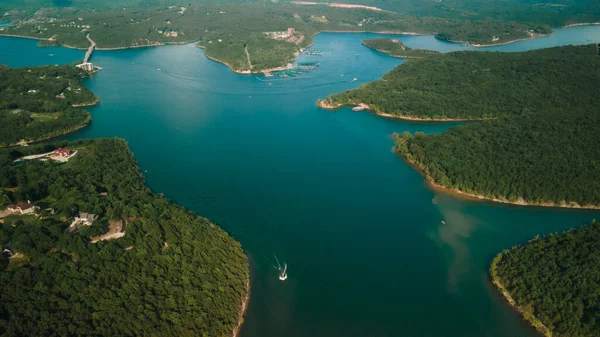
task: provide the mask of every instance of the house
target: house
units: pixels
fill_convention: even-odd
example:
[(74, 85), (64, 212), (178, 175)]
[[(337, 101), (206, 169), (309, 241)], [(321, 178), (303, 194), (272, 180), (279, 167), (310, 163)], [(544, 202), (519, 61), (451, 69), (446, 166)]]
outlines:
[(90, 213), (80, 213), (75, 217), (73, 222), (71, 223), (70, 228), (72, 228), (80, 226), (91, 226), (93, 223), (98, 217), (97, 215)]
[(77, 151), (76, 151), (69, 149), (63, 148), (59, 148), (50, 153), (49, 157), (54, 160), (63, 162), (67, 162), (70, 158), (77, 154)]
[(5, 259), (9, 259), (13, 257), (13, 252), (9, 249), (4, 249), (2, 252), (2, 257), (7, 258)]
[(287, 34), (290, 35), (294, 35), (296, 32), (294, 28), (288, 28), (287, 30)]
[(26, 214), (31, 214), (35, 213), (38, 208), (37, 206), (36, 206), (28, 200), (29, 201), (25, 202), (22, 201), (15, 204), (9, 204), (7, 208), (10, 211), (14, 213), (23, 215)]
[(52, 156), (59, 157), (66, 157), (70, 156), (73, 151), (69, 149), (59, 148), (52, 152)]
[(84, 62), (84, 63), (77, 65), (76, 66), (76, 67), (86, 71), (94, 71), (94, 65), (90, 62)]

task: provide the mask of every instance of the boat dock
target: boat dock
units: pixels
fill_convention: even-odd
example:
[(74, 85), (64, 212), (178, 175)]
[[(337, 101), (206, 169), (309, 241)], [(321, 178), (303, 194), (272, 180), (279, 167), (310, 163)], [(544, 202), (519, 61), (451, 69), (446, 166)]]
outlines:
[(320, 65), (320, 63), (318, 62), (299, 62), (296, 67), (283, 71), (281, 71), (277, 73), (278, 77), (282, 78), (287, 77), (294, 77), (305, 72), (313, 71), (317, 69)]
[(322, 55), (322, 52), (316, 49), (311, 49), (313, 48), (306, 50), (305, 54), (308, 55), (313, 55), (318, 56)]
[(300, 62), (297, 64), (299, 69), (304, 70), (316, 70), (320, 64), (319, 62)]

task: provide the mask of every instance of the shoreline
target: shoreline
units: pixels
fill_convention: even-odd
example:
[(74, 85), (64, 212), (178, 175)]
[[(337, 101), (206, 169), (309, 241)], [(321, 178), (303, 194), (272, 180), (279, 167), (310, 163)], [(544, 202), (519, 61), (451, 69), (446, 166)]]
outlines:
[[(498, 46), (510, 44), (518, 42), (523, 41), (529, 40), (537, 38), (546, 37), (550, 36), (554, 34), (554, 31), (550, 32), (552, 33), (546, 34), (541, 34), (533, 36), (523, 38), (505, 42), (492, 44), (471, 44), (472, 47), (481, 48)], [(463, 43), (463, 41), (460, 41), (456, 43)]]
[(492, 280), (492, 283), (503, 296), (513, 310), (516, 310), (519, 315), (526, 321), (532, 325), (535, 329), (546, 337), (552, 337), (552, 331), (545, 326), (538, 318), (531, 314), (526, 314), (524, 309), (520, 307), (512, 297), (510, 293), (504, 286), (497, 275), (495, 275), (495, 271), (497, 260), (504, 253), (500, 253), (493, 261), (490, 270), (490, 276)]
[(37, 143), (49, 140), (55, 138), (62, 137), (80, 130), (86, 127), (90, 124), (91, 124), (91, 115), (90, 118), (87, 122), (72, 129), (70, 129), (58, 135), (48, 136), (48, 137), (31, 140), (22, 140), (17, 143), (6, 145), (0, 145), (0, 148), (9, 148), (19, 146), (27, 146), (31, 144)]
[(389, 51), (379, 49), (372, 47), (368, 45), (363, 42), (361, 42), (362, 45), (372, 50), (376, 51), (380, 53), (385, 54), (391, 57), (405, 59), (418, 59), (426, 57), (427, 56), (420, 56), (422, 57), (416, 56), (404, 56), (393, 54)]
[(600, 25), (600, 22), (591, 22), (587, 23), (579, 23), (571, 24), (561, 27), (562, 28), (568, 28), (581, 26), (596, 25)]
[(94, 106), (98, 104), (99, 104), (100, 100), (97, 96), (94, 101), (88, 103), (74, 104), (73, 103), (72, 107), (89, 107)]
[[(191, 41), (171, 42), (157, 42), (152, 44), (140, 45), (124, 47), (96, 47), (95, 50), (102, 51), (109, 51), (130, 49), (143, 48), (157, 47), (169, 45), (183, 45), (198, 42), (198, 40), (189, 40)], [(41, 41), (56, 41), (55, 39), (49, 38), (38, 37), (21, 35), (11, 34), (7, 34), (0, 32), (0, 37), (8, 37), (23, 38)], [(71, 49), (86, 51), (89, 47), (78, 47), (66, 44), (58, 44), (54, 46), (39, 46), (42, 47), (63, 47)]]
[[(262, 74), (266, 73), (282, 71), (288, 69), (288, 65), (272, 68), (253, 70), (237, 70), (233, 69), (229, 63), (206, 54), (206, 52), (203, 54), (209, 59), (227, 66), (232, 72), (242, 75)], [(300, 51), (295, 53), (294, 60), (288, 63), (294, 62), (299, 55), (307, 48), (301, 48)], [(197, 45), (195, 46), (202, 49), (206, 49), (206, 46)]]
[[(32, 140), (22, 140), (17, 143), (6, 145), (0, 145), (0, 148), (8, 148), (18, 146), (26, 146), (30, 144), (41, 142), (55, 138), (62, 137), (80, 130), (88, 126), (92, 121), (91, 115), (88, 111), (89, 119), (83, 124), (76, 127), (68, 130), (60, 134)], [(78, 108), (82, 107), (88, 107), (97, 105), (101, 101), (97, 96), (95, 101), (89, 103), (75, 104), (71, 106)]]
[[(386, 35), (399, 35), (418, 36), (435, 35), (435, 33), (426, 33), (399, 31), (382, 31), (350, 30), (346, 31), (338, 30), (324, 30), (315, 32), (312, 36), (313, 38), (317, 35), (323, 33), (368, 33)], [(158, 42), (150, 44), (124, 47), (96, 47), (95, 50), (102, 51), (110, 51), (130, 49), (157, 47), (169, 45), (182, 45), (187, 44), (196, 43), (200, 40), (189, 40), (191, 41), (171, 42)], [(287, 66), (256, 70), (235, 70), (226, 62), (205, 54), (206, 57), (212, 60), (223, 64), (227, 66), (234, 72), (238, 74), (247, 75), (273, 72), (287, 69)], [(553, 35), (553, 31), (548, 34), (542, 34), (495, 44), (471, 44), (472, 47), (478, 48), (498, 46)], [(55, 41), (55, 39), (12, 34), (5, 34), (0, 31), (0, 36), (31, 39), (43, 41)], [(400, 56), (392, 55), (383, 51), (364, 45), (369, 48), (396, 58), (411, 59), (417, 59), (422, 57)], [(567, 28), (579, 26), (596, 25), (600, 25), (600, 22), (592, 23), (579, 23), (571, 24), (558, 28)], [(294, 58), (287, 63), (295, 62), (300, 54), (305, 50), (314, 44), (314, 38), (312, 43), (294, 53)], [(77, 47), (64, 44), (57, 44), (58, 47), (65, 47), (78, 50), (87, 50), (87, 47)], [(445, 42), (454, 43), (465, 43), (465, 41), (448, 40)], [(390, 117), (418, 121), (422, 119), (413, 119), (398, 117)], [(196, 44), (197, 47), (204, 49), (207, 47)], [(447, 121), (456, 121), (451, 119)]]
[[(353, 106), (358, 106), (362, 107), (369, 112), (377, 116), (392, 119), (396, 119), (417, 122), (427, 122), (431, 123), (442, 122), (468, 122), (490, 120), (485, 118), (473, 119), (454, 119), (446, 118), (442, 119), (424, 118), (405, 116), (395, 115), (387, 113), (374, 111), (368, 104), (360, 103)], [(329, 110), (335, 110), (339, 109), (343, 107), (349, 107), (354, 105), (352, 104), (329, 104), (323, 100), (319, 100), (317, 105), (321, 108)]]
[[(399, 31), (379, 31), (357, 30), (349, 30), (345, 31), (341, 30), (323, 30), (314, 32), (313, 37), (321, 33), (368, 33), (386, 35), (402, 35), (419, 36), (434, 35), (437, 33), (426, 33)], [(94, 49), (103, 51), (118, 50), (140, 48), (156, 47), (168, 45), (180, 45), (198, 42), (200, 40), (189, 40), (191, 41), (169, 42), (157, 42), (152, 44), (122, 47), (97, 47)], [(548, 34), (540, 34), (533, 36), (522, 38), (500, 43), (490, 44), (471, 44), (471, 46), (479, 48), (503, 45), (526, 40), (549, 36), (554, 34), (554, 30)], [(22, 35), (12, 34), (7, 34), (0, 31), (0, 37), (9, 37), (24, 38), (45, 41), (55, 41), (55, 39)], [(582, 26), (600, 25), (600, 22), (587, 22), (585, 23), (575, 23), (556, 28), (561, 29)], [(81, 50), (86, 50), (88, 47), (77, 47), (64, 44), (58, 44), (55, 46)], [(439, 40), (451, 43), (464, 43), (467, 41), (453, 40)], [(305, 49), (310, 47), (313, 43), (300, 51), (300, 53)], [(203, 46), (197, 45), (201, 48), (206, 48)], [(219, 59), (215, 61), (221, 62)]]
[(239, 315), (238, 323), (236, 327), (234, 327), (232, 337), (238, 337), (238, 335), (240, 331), (244, 321), (244, 317), (247, 310), (250, 297), (251, 288), (250, 284), (250, 280), (249, 277), (246, 283), (246, 294), (244, 297), (241, 309)]
[[(249, 70), (244, 70), (242, 71), (233, 69), (230, 64), (226, 62), (210, 56), (205, 53), (204, 52), (204, 56), (211, 60), (225, 65), (233, 72), (238, 74), (249, 75), (253, 73)], [(205, 49), (205, 47), (196, 45), (198, 48)]]
[(414, 162), (409, 159), (401, 152), (394, 147), (394, 152), (402, 158), (406, 162), (424, 176), (428, 186), (435, 190), (441, 191), (456, 197), (460, 197), (465, 199), (492, 202), (511, 205), (531, 207), (557, 208), (572, 209), (579, 209), (596, 210), (600, 209), (600, 205), (585, 205), (583, 206), (576, 203), (569, 204), (565, 203), (558, 204), (549, 202), (543, 203), (535, 203), (527, 202), (522, 198), (518, 201), (511, 201), (504, 199), (492, 198), (477, 194), (465, 192), (458, 189), (449, 188), (439, 184), (429, 175)]

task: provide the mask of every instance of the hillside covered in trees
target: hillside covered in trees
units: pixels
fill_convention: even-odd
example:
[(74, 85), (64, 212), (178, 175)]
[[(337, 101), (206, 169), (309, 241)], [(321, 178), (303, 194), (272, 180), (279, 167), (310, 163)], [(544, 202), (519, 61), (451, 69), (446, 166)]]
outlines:
[(61, 135), (79, 128), (89, 123), (91, 119), (90, 114), (82, 109), (73, 107), (73, 105), (81, 105), (92, 104), (98, 100), (81, 82), (88, 75), (83, 71), (71, 66), (51, 66), (31, 68), (8, 68), (0, 65), (0, 146), (5, 146), (17, 143), (22, 140), (29, 141), (47, 138)]
[[(172, 1), (147, 2), (112, 7), (92, 1), (80, 1), (71, 6), (57, 7), (53, 6), (37, 7), (32, 3), (28, 10), (7, 11), (5, 19), (13, 22), (0, 30), (0, 34), (20, 35), (41, 39), (44, 45), (67, 45), (85, 49), (90, 45), (85, 37), (87, 33), (96, 42), (98, 48), (123, 48), (199, 41), (199, 45), (205, 47), (207, 56), (228, 64), (236, 71), (259, 71), (263, 69), (286, 65), (297, 52), (311, 43), (315, 33), (323, 31), (367, 31), (382, 32), (386, 31), (437, 34), (475, 43), (488, 44), (494, 42), (492, 37), (498, 37), (500, 43), (528, 37), (532, 34), (546, 34), (552, 31), (547, 24), (502, 21), (491, 18), (471, 19), (408, 15), (402, 12), (339, 8), (324, 5), (308, 6), (284, 2), (251, 3), (230, 1), (217, 4), (196, 1), (183, 4)], [(295, 39), (281, 38), (274, 41), (264, 33), (285, 31), (292, 27), (298, 32)], [(247, 62), (246, 48), (250, 51), (251, 65)], [(12, 7), (5, 4), (7, 10)]]
[(500, 290), (510, 297), (526, 319), (547, 336), (576, 336), (595, 337), (600, 336), (600, 272), (598, 268), (600, 261), (600, 223), (594, 222), (589, 226), (559, 234), (552, 234), (542, 238), (536, 237), (527, 244), (504, 251), (494, 258), (490, 271), (492, 280)]
[(355, 105), (359, 103), (367, 103), (375, 112), (391, 114), (395, 116), (428, 119), (483, 119), (519, 115), (529, 111), (541, 112), (556, 107), (567, 107), (580, 98), (589, 101), (589, 93), (596, 94), (593, 84), (596, 79), (591, 72), (598, 67), (599, 62), (597, 46), (588, 46), (551, 48), (519, 53), (479, 52), (464, 51), (441, 54), (423, 59), (406, 62), (385, 75), (382, 80), (369, 83), (356, 89), (332, 95), (326, 99), (331, 105)]
[[(0, 210), (8, 202), (31, 200), (40, 206), (41, 217), (11, 215), (0, 226), (0, 245), (12, 250), (13, 258), (3, 256), (0, 278), (0, 336), (231, 336), (240, 319), (240, 312), (247, 290), (249, 275), (247, 259), (239, 243), (215, 225), (149, 191), (126, 142), (118, 139), (100, 139), (91, 141), (64, 142), (51, 145), (37, 145), (24, 148), (0, 150)], [(68, 163), (33, 160), (14, 165), (13, 160), (22, 155), (48, 152), (59, 146), (79, 151)], [(124, 221), (126, 233), (122, 238), (92, 243), (89, 237), (104, 232), (108, 221)], [(75, 231), (68, 231), (69, 225), (78, 212), (94, 213), (100, 217), (89, 227), (83, 226)]]
[(408, 47), (398, 40), (387, 38), (377, 38), (375, 39), (362, 40), (362, 44), (366, 46), (379, 52), (385, 53), (391, 56), (401, 58), (421, 58), (432, 55), (439, 54), (435, 51), (424, 50), (420, 49), (412, 49)]
[[(506, 91), (498, 92), (498, 96), (511, 97), (516, 103), (506, 100), (504, 108), (498, 104), (488, 106), (500, 118), (487, 120), (453, 128), (440, 134), (423, 135), (419, 133), (396, 135), (396, 150), (425, 173), (430, 181), (447, 188), (492, 199), (516, 203), (573, 207), (599, 207), (600, 201), (600, 149), (597, 145), (600, 116), (599, 88), (600, 78), (600, 60), (596, 46), (586, 46), (554, 48), (546, 51), (522, 53), (518, 56), (529, 58), (529, 70), (522, 75), (518, 71), (503, 82)], [(473, 106), (483, 108), (487, 102), (471, 101), (473, 97), (483, 98), (482, 92), (488, 91), (484, 86), (475, 86), (463, 94), (465, 109), (472, 112)], [(479, 71), (482, 67), (475, 58), (468, 66)], [(526, 95), (532, 87), (532, 80), (538, 87), (530, 95)], [(551, 71), (547, 63), (553, 64), (562, 71)], [(520, 69), (519, 63), (511, 63), (510, 69)], [(495, 54), (499, 56), (513, 59), (512, 54)], [(548, 56), (544, 58), (531, 57), (537, 54)], [(536, 74), (544, 80), (537, 80), (532, 74)]]

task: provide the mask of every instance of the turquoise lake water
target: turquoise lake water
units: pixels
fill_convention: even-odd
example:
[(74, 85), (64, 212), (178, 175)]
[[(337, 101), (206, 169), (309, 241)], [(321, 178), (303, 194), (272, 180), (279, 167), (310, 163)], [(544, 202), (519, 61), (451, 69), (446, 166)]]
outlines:
[[(461, 199), (427, 188), (423, 177), (392, 152), (390, 133), (408, 131), (440, 132), (454, 125), (446, 123), (415, 123), (381, 118), (367, 113), (356, 113), (347, 108), (332, 112), (316, 108), (316, 99), (377, 79), (404, 61), (373, 52), (359, 43), (375, 34), (325, 34), (316, 35), (314, 47), (323, 51), (323, 56), (302, 56), (299, 61), (320, 60), (321, 69), (290, 80), (236, 75), (224, 66), (205, 58), (201, 49), (188, 45), (143, 49), (95, 52), (91, 61), (104, 68), (85, 83), (101, 98), (101, 104), (90, 109), (94, 119), (91, 126), (66, 138), (121, 137), (127, 139), (152, 189), (219, 224), (243, 244), (250, 258), (252, 270), (252, 296), (240, 337), (285, 337), (482, 336), (505, 337), (536, 336), (535, 332), (513, 312), (490, 284), (487, 275), (490, 261), (499, 251), (542, 234), (579, 226), (600, 217), (600, 212), (522, 207)], [(0, 37), (0, 63), (16, 66), (69, 63), (83, 58), (84, 52), (62, 48), (36, 48), (37, 41)], [(552, 36), (479, 50), (516, 51), (560, 45), (600, 42), (600, 25), (559, 30)], [(447, 51), (466, 49), (459, 45), (441, 42), (430, 36), (396, 36), (410, 47)], [(289, 278), (282, 283), (272, 265), (274, 254), (289, 265)]]

